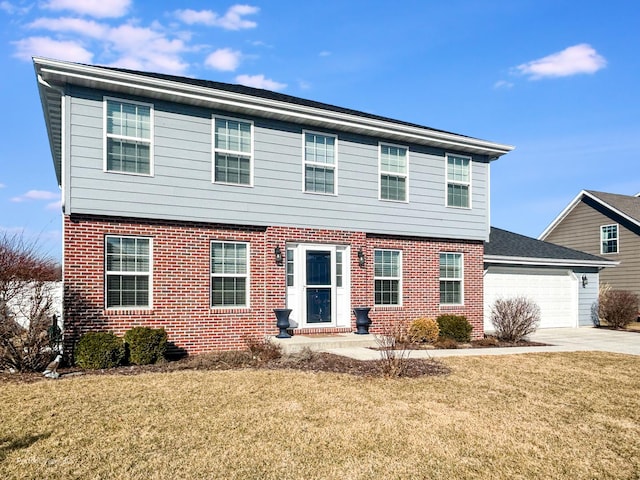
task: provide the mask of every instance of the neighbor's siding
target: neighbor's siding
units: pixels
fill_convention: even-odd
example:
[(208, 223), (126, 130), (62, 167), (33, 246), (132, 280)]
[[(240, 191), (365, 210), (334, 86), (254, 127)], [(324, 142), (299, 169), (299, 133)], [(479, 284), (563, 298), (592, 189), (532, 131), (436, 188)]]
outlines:
[[(351, 246), (351, 300), (353, 306), (373, 306), (373, 250), (378, 247), (403, 249), (403, 305), (399, 307), (374, 307), (371, 312), (372, 332), (381, 334), (397, 321), (407, 321), (422, 316), (434, 318), (443, 313), (465, 315), (473, 326), (474, 339), (482, 336), (483, 289), (482, 272), (483, 242), (453, 241), (372, 235), (359, 232), (281, 227), (254, 227), (87, 216), (68, 216), (64, 215), (65, 340), (69, 349), (83, 332), (98, 330), (111, 331), (119, 335), (136, 326), (164, 327), (177, 348), (193, 353), (217, 350), (244, 348), (246, 337), (260, 337), (277, 334), (273, 308), (284, 308), (286, 304), (286, 266), (275, 264), (273, 251), (276, 244), (282, 247), (289, 242), (331, 243)], [(146, 235), (152, 238), (153, 271), (152, 310), (105, 310), (104, 287), (104, 237), (108, 235)], [(210, 241), (215, 240), (247, 241), (250, 245), (250, 307), (241, 309), (210, 309)], [(464, 253), (464, 306), (439, 306), (439, 253), (443, 251)], [(358, 266), (357, 251), (363, 249), (367, 260), (364, 268)], [(354, 331), (355, 318), (352, 314), (351, 324)]]
[[(582, 201), (545, 237), (546, 241), (596, 255), (606, 259), (620, 262), (619, 266), (604, 268), (600, 273), (600, 283), (606, 283), (617, 289), (628, 290), (640, 295), (640, 232), (622, 218), (596, 210), (594, 207)], [(607, 224), (619, 224), (619, 254), (601, 254), (600, 248), (600, 227)]]
[(73, 87), (70, 102), (70, 146), (67, 158), (71, 164), (69, 172), (70, 188), (66, 213), (117, 215), (140, 218), (214, 222), (264, 226), (271, 225), (310, 228), (325, 228), (388, 234), (400, 234), (459, 239), (486, 240), (488, 234), (487, 221), (489, 208), (488, 185), (489, 165), (485, 157), (475, 157), (472, 163), (472, 209), (445, 208), (446, 179), (444, 150), (409, 144), (409, 204), (378, 200), (378, 139), (333, 131), (326, 132), (338, 135), (338, 196), (302, 193), (302, 133), (304, 126), (265, 119), (243, 117), (254, 122), (254, 187), (248, 187), (212, 184), (212, 114), (225, 112), (163, 102), (154, 102), (154, 178), (103, 172), (103, 93), (120, 98), (127, 97)]

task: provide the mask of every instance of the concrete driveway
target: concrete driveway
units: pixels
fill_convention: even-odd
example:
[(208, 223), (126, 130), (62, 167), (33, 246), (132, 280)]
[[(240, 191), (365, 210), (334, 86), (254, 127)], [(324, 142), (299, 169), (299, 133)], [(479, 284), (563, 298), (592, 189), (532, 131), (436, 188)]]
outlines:
[(562, 351), (602, 351), (636, 355), (640, 355), (640, 332), (632, 332), (616, 331), (607, 329), (590, 327), (583, 327), (579, 328), (540, 329), (529, 338), (533, 341), (550, 344), (563, 349)]
[[(534, 334), (530, 336), (530, 340), (547, 344), (547, 346), (531, 347), (479, 348), (440, 350), (414, 350), (407, 352), (410, 358), (429, 358), (458, 356), (505, 355), (525, 353), (550, 352), (601, 351), (635, 355), (640, 355), (640, 333), (616, 331), (591, 327), (575, 328), (540, 329)], [(380, 352), (361, 346), (340, 345), (340, 348), (326, 348), (321, 350), (336, 354), (364, 360), (380, 359)]]

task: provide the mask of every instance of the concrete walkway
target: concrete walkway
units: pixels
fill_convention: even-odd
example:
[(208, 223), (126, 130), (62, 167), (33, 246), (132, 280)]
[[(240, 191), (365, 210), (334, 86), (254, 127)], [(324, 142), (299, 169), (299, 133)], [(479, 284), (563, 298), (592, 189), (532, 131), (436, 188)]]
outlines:
[[(615, 331), (590, 327), (583, 327), (579, 328), (541, 329), (529, 338), (533, 341), (547, 344), (550, 346), (538, 347), (477, 348), (441, 350), (413, 350), (408, 352), (410, 358), (436, 358), (454, 356), (503, 355), (544, 352), (602, 351), (635, 355), (640, 355), (640, 333)], [(322, 348), (322, 351), (363, 360), (374, 360), (380, 358), (380, 352), (361, 345), (344, 343), (335, 347)]]

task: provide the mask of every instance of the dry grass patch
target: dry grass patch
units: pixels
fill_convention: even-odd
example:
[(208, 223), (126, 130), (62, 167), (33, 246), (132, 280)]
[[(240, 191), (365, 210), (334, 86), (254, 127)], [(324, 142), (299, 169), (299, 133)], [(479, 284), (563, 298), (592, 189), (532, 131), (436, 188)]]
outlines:
[(444, 362), (453, 369), (450, 375), (399, 380), (283, 370), (181, 371), (125, 376), (88, 376), (28, 384), (3, 384), (0, 393), (0, 476), (4, 478), (106, 478), (139, 479), (184, 478), (262, 479), (457, 478), (637, 478), (640, 474), (640, 409), (636, 408), (640, 381), (640, 357), (590, 352), (449, 358)]

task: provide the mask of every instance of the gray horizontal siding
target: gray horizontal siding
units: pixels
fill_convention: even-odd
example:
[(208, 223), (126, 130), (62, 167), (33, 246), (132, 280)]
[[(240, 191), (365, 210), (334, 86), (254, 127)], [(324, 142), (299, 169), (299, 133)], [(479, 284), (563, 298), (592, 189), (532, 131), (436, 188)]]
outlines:
[(103, 123), (102, 92), (76, 89), (71, 99), (70, 130), (70, 195), (67, 213), (113, 215), (160, 219), (234, 223), (252, 225), (275, 225), (354, 230), (377, 233), (485, 240), (487, 233), (488, 203), (488, 164), (481, 157), (472, 163), (472, 209), (445, 208), (445, 151), (409, 144), (409, 203), (378, 201), (378, 142), (375, 138), (335, 132), (338, 136), (338, 196), (302, 193), (302, 133), (304, 126), (257, 118), (246, 118), (254, 122), (254, 187), (247, 187), (212, 184), (212, 152), (211, 115), (226, 113), (166, 103), (154, 103), (154, 177), (148, 177), (103, 172)]

